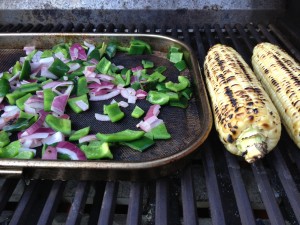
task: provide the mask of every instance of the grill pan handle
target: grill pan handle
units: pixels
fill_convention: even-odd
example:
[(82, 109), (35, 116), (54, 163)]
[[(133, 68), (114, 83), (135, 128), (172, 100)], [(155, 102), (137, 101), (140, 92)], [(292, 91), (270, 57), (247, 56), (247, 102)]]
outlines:
[(0, 168), (0, 177), (11, 178), (20, 178), (22, 176), (23, 170), (22, 168), (18, 169), (20, 168), (13, 168), (15, 169), (9, 168)]

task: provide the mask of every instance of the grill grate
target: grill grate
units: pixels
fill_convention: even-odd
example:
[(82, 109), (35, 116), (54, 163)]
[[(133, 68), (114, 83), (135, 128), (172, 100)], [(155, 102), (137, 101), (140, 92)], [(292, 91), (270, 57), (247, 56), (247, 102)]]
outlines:
[[(252, 165), (247, 164), (227, 152), (218, 140), (215, 131), (212, 131), (210, 137), (199, 150), (199, 153), (190, 166), (169, 177), (147, 182), (139, 182), (99, 181), (95, 182), (69, 181), (30, 181), (27, 186), (23, 180), (7, 179), (0, 180), (1, 185), (0, 194), (0, 224), (56, 224), (156, 224), (160, 225), (170, 224), (175, 225), (183, 224), (196, 225), (201, 223), (208, 224), (300, 224), (300, 155), (299, 151), (284, 132), (277, 148), (264, 159)], [(272, 24), (268, 26), (248, 24), (244, 26), (238, 24), (234, 26), (227, 25), (223, 27), (206, 25), (202, 27), (195, 26), (180, 28), (136, 25), (128, 26), (111, 24), (107, 26), (90, 24), (86, 25), (70, 23), (66, 25), (61, 24), (35, 25), (30, 24), (6, 25), (0, 25), (0, 32), (105, 32), (128, 33), (150, 33), (167, 35), (181, 40), (192, 46), (196, 53), (201, 66), (209, 47), (216, 43), (223, 43), (235, 47), (249, 63), (252, 49), (257, 42), (268, 41), (282, 46), (297, 59), (300, 60), (300, 53), (276, 25)]]

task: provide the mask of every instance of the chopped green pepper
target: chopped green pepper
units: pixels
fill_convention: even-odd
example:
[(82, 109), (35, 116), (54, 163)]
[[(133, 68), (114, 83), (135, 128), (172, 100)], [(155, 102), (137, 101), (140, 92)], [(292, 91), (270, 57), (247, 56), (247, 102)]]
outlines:
[(20, 98), (16, 100), (16, 105), (17, 105), (19, 109), (24, 110), (24, 103), (33, 95), (29, 93)]
[(20, 80), (28, 79), (31, 72), (31, 68), (29, 60), (25, 60), (22, 67), (19, 79)]
[(175, 92), (178, 92), (183, 90), (189, 86), (190, 86), (190, 81), (184, 76), (178, 76), (178, 79), (179, 83), (174, 83), (171, 81), (165, 83), (166, 88), (167, 88)]
[(188, 106), (188, 99), (182, 96), (180, 98), (176, 100), (177, 99), (170, 100), (169, 105), (172, 106), (182, 108), (187, 108)]
[(128, 70), (125, 75), (125, 86), (128, 86), (130, 84), (131, 76), (132, 73), (131, 70)]
[(147, 54), (151, 54), (152, 52), (151, 46), (147, 43), (141, 40), (131, 40), (130, 43), (129, 54), (141, 54), (145, 53)]
[(144, 136), (139, 139), (133, 141), (127, 142), (122, 142), (119, 144), (127, 146), (135, 150), (142, 152), (148, 148), (155, 144), (155, 142), (151, 139)]
[(4, 131), (0, 131), (0, 146), (1, 148), (6, 146), (6, 145), (10, 143), (10, 141), (8, 133)]
[(54, 116), (50, 114), (48, 114), (45, 119), (46, 124), (50, 127), (56, 131), (59, 131), (66, 135), (70, 135), (71, 133), (71, 120), (67, 119), (59, 118)]
[(18, 90), (22, 92), (28, 93), (32, 93), (37, 91), (40, 90), (41, 86), (40, 84), (36, 83), (27, 83), (29, 84), (24, 84), (19, 87)]
[(53, 101), (56, 96), (56, 93), (53, 92), (52, 89), (48, 88), (43, 90), (44, 102), (44, 110), (48, 112), (51, 111), (51, 106)]
[(162, 123), (155, 127), (145, 134), (145, 136), (151, 139), (170, 139), (171, 137), (171, 136), (167, 130), (167, 129), (164, 123)]
[(87, 86), (87, 81), (85, 76), (81, 77), (80, 77), (77, 82), (77, 90), (76, 95), (79, 96), (86, 94), (90, 91), (89, 90)]
[(28, 120), (34, 117), (35, 115), (34, 114), (30, 114), (25, 112), (21, 110), (19, 115), (19, 119), (23, 118)]
[(106, 158), (113, 159), (113, 155), (110, 150), (109, 146), (107, 142), (99, 141), (93, 141), (88, 144), (90, 145), (83, 145), (79, 148), (85, 153), (86, 158), (89, 159), (99, 159)]
[(134, 109), (131, 114), (132, 117), (137, 118), (139, 118), (146, 112), (138, 106), (136, 105)]
[(83, 128), (74, 132), (69, 138), (70, 141), (76, 141), (80, 139), (80, 138), (85, 136), (89, 134), (88, 133), (90, 132), (90, 127), (86, 127), (84, 128)]
[(15, 141), (13, 142), (12, 142), (8, 145), (2, 148), (0, 148), (0, 158), (12, 158), (16, 156), (19, 152), (20, 147), (21, 149), (21, 145), (20, 141)]
[(3, 127), (3, 130), (8, 132), (21, 131), (27, 128), (32, 125), (35, 121), (35, 117), (34, 117), (29, 120), (24, 118), (18, 118), (18, 120), (14, 123), (10, 125), (7, 125)]
[(10, 84), (8, 80), (4, 78), (1, 78), (0, 81), (0, 97), (3, 97), (9, 92), (10, 88)]
[(116, 44), (111, 42), (111, 43), (108, 44), (106, 48), (106, 53), (109, 57), (110, 58), (114, 57), (117, 51), (117, 46)]
[(97, 71), (98, 71), (103, 74), (107, 74), (108, 70), (110, 69), (111, 63), (111, 62), (104, 57), (103, 57), (96, 66)]
[(18, 60), (13, 67), (12, 72), (13, 77), (15, 75), (22, 70), (22, 66)]
[(167, 91), (169, 92), (164, 93), (167, 94), (169, 97), (170, 102), (176, 100), (174, 101), (179, 100), (179, 94), (178, 93)]
[(78, 100), (79, 101), (83, 101), (89, 108), (89, 102), (86, 94), (82, 95), (77, 97), (71, 98), (68, 99), (68, 104), (72, 110), (76, 113), (80, 113), (84, 111), (82, 108), (77, 105)]
[(158, 67), (154, 70), (160, 73), (162, 73), (167, 70), (167, 67), (165, 66), (160, 66)]
[(183, 96), (189, 100), (190, 98), (191, 100), (192, 94), (192, 90), (189, 86), (188, 88), (186, 88), (181, 92), (182, 96)]
[(16, 104), (16, 100), (22, 97), (28, 93), (20, 91), (18, 89), (12, 92), (13, 93), (9, 93), (6, 95), (7, 101), (8, 99), (9, 104), (14, 105)]
[(95, 49), (91, 51), (91, 52), (88, 56), (88, 60), (92, 59), (96, 59), (98, 62), (100, 59), (100, 54), (99, 49), (95, 48)]
[(116, 122), (120, 120), (125, 116), (124, 112), (122, 112), (118, 104), (119, 103), (112, 103), (114, 104), (106, 105), (105, 110), (105, 111), (108, 115), (110, 119), (112, 122)]
[(34, 50), (27, 55), (25, 59), (29, 61), (31, 61), (33, 57), (37, 52), (36, 48), (35, 50)]
[(34, 158), (34, 152), (32, 151), (21, 151), (23, 152), (19, 152), (15, 157), (12, 158), (21, 159), (30, 159)]
[(182, 71), (186, 69), (187, 67), (187, 66), (184, 60), (182, 60), (178, 62), (173, 65), (180, 71)]
[(53, 54), (52, 50), (44, 50), (41, 56), (41, 58), (47, 58), (52, 56)]
[(170, 54), (170, 58), (169, 60), (174, 63), (176, 63), (182, 60), (183, 58), (183, 53), (181, 52), (171, 52)]
[(114, 133), (106, 134), (101, 133), (97, 133), (96, 136), (99, 140), (107, 142), (126, 142), (136, 140), (142, 137), (145, 133), (144, 131), (138, 131), (127, 129), (122, 131)]
[(70, 67), (59, 59), (57, 57), (48, 69), (50, 72), (59, 77), (61, 77), (65, 75), (70, 69)]
[(161, 82), (165, 80), (166, 78), (165, 76), (160, 73), (156, 71), (155, 72), (151, 74), (147, 81), (149, 82), (150, 81), (154, 81), (158, 80), (156, 81)]
[(125, 82), (121, 75), (122, 74), (117, 74), (114, 76), (115, 78), (113, 82), (115, 85), (120, 85), (125, 86)]
[(168, 103), (169, 101), (169, 95), (166, 94), (161, 92), (155, 91), (149, 91), (146, 99), (151, 103), (154, 104), (164, 105)]
[(142, 64), (144, 69), (153, 68), (154, 67), (154, 63), (152, 61), (146, 60), (142, 60)]

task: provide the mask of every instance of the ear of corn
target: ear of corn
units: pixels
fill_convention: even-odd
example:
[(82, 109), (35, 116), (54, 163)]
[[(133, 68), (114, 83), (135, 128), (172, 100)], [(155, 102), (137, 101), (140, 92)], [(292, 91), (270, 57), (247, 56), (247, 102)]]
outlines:
[(252, 62), (255, 74), (262, 83), (264, 87), (273, 101), (279, 112), (283, 123), (289, 135), (300, 149), (300, 64), (297, 62), (282, 49), (279, 47), (270, 43), (260, 43), (253, 50)]
[(210, 49), (205, 59), (204, 66), (204, 71), (213, 109), (216, 129), (218, 131), (220, 139), (224, 144), (227, 150), (236, 155), (243, 156), (247, 162), (253, 162), (257, 159), (261, 158), (275, 147), (279, 140), (281, 132), (280, 118), (275, 107), (250, 68), (238, 53), (232, 48), (221, 44), (217, 44)]

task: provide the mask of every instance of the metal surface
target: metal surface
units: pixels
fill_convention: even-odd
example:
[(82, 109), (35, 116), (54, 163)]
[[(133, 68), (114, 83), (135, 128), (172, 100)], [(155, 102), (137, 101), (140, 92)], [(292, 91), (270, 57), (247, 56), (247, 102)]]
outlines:
[[(74, 42), (81, 43), (86, 40), (98, 43), (116, 41), (125, 46), (129, 45), (130, 39), (137, 38), (145, 41), (153, 47), (154, 55), (144, 55), (130, 56), (126, 54), (117, 54), (111, 61), (117, 65), (122, 65), (129, 69), (141, 64), (142, 59), (150, 60), (157, 66), (164, 66), (168, 68), (164, 75), (175, 83), (180, 72), (165, 57), (170, 46), (176, 45), (183, 50), (189, 69), (188, 77), (192, 80), (194, 97), (190, 101), (187, 109), (166, 106), (162, 108), (159, 116), (165, 123), (172, 136), (170, 140), (159, 141), (147, 151), (141, 153), (124, 146), (113, 147), (114, 160), (63, 161), (65, 160), (49, 161), (37, 159), (33, 160), (22, 160), (0, 159), (0, 168), (23, 171), (23, 176), (27, 178), (68, 179), (79, 179), (83, 180), (96, 179), (129, 179), (133, 180), (148, 179), (165, 176), (183, 167), (196, 149), (204, 142), (208, 135), (212, 125), (211, 112), (197, 61), (191, 49), (183, 43), (165, 36), (153, 35), (123, 34), (114, 34), (67, 33), (15, 34), (0, 34), (0, 57), (3, 61), (0, 67), (3, 71), (8, 70), (23, 53), (23, 46), (34, 45), (38, 49), (47, 49), (59, 43)], [(87, 112), (79, 114), (74, 113), (70, 110), (66, 112), (72, 121), (72, 129), (77, 130), (90, 125), (91, 134), (101, 133), (112, 133), (127, 129), (136, 129), (137, 120), (129, 116), (123, 119), (121, 123), (102, 123), (95, 120), (94, 116), (105, 104), (109, 104), (110, 100), (97, 102), (90, 102), (90, 108)], [(140, 101), (136, 103), (142, 108), (147, 110), (151, 104), (146, 101)], [(129, 115), (135, 106), (131, 105), (122, 111)], [(123, 97), (115, 97), (115, 101), (121, 101)]]

